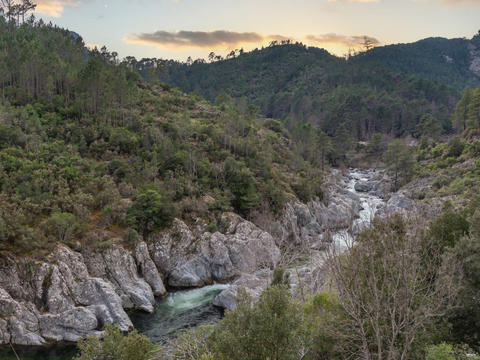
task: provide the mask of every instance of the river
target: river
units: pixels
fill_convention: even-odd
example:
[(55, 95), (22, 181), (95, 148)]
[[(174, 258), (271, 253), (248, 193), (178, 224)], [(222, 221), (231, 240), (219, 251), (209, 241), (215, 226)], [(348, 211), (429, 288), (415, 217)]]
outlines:
[[(194, 289), (170, 292), (167, 297), (157, 300), (156, 309), (154, 314), (135, 312), (129, 314), (134, 325), (137, 330), (151, 339), (155, 344), (163, 344), (168, 340), (176, 337), (180, 332), (203, 325), (213, 323), (221, 319), (224, 311), (212, 305), (213, 299), (229, 285), (216, 284), (198, 289)], [(367, 192), (357, 192), (354, 185), (359, 181), (368, 181), (376, 174), (371, 170), (363, 170), (351, 169), (344, 177), (342, 183), (346, 190), (355, 194), (360, 198), (361, 206), (359, 217), (354, 222), (354, 226), (361, 227), (368, 225), (383, 202), (379, 197)], [(57, 344), (47, 347), (15, 347), (22, 360), (70, 360), (76, 353), (76, 346), (72, 344)], [(353, 240), (347, 231), (340, 231), (332, 235), (335, 244), (341, 247), (345, 247), (347, 242)], [(16, 358), (8, 347), (0, 347), (0, 360), (15, 360)]]
[[(368, 226), (375, 216), (380, 207), (384, 204), (384, 200), (370, 192), (359, 192), (354, 189), (357, 182), (366, 182), (371, 181), (376, 174), (374, 170), (368, 170), (350, 169), (344, 177), (345, 187), (346, 190), (354, 194), (360, 198), (361, 209), (358, 218), (353, 221), (353, 229), (357, 232), (366, 226)], [(333, 243), (342, 248), (350, 246), (353, 240), (350, 232), (346, 230), (340, 230), (332, 235)]]

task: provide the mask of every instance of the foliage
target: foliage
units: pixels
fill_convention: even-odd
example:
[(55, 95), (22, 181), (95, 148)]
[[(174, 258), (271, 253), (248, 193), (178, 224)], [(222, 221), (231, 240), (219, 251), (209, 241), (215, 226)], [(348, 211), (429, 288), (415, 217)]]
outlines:
[(344, 357), (380, 359), (407, 359), (412, 351), (412, 346), (417, 340), (423, 329), (437, 319), (441, 318), (453, 308), (459, 287), (458, 282), (461, 275), (459, 262), (451, 255), (446, 257), (437, 241), (425, 234), (424, 225), (416, 218), (407, 222), (399, 214), (386, 219), (375, 219), (373, 225), (363, 231), (358, 237), (355, 245), (348, 248), (345, 256), (339, 256), (333, 248), (328, 258), (330, 276), (335, 287), (339, 302), (345, 314), (344, 320), (336, 325), (338, 335), (342, 340), (341, 347)]
[(435, 117), (430, 114), (426, 114), (421, 117), (418, 123), (415, 128), (414, 135), (417, 137), (425, 136), (436, 139), (441, 135), (442, 131), (442, 124)]
[(301, 309), (291, 301), (287, 289), (282, 286), (273, 286), (263, 292), (257, 303), (253, 304), (252, 300), (244, 291), (239, 293), (235, 311), (226, 313), (225, 318), (218, 324), (213, 335), (211, 345), (216, 358), (234, 360), (245, 360), (268, 359), (276, 360), (299, 359), (298, 354), (302, 346), (302, 340), (299, 336), (301, 330), (302, 316)]
[[(305, 123), (315, 125), (331, 137), (336, 135), (339, 127), (344, 124), (354, 139), (365, 140), (375, 133), (392, 134), (396, 136), (415, 133), (418, 122), (426, 113), (430, 114), (441, 127), (441, 131), (450, 130), (450, 116), (457, 98), (457, 90), (450, 88), (453, 83), (460, 90), (476, 75), (468, 71), (468, 40), (444, 40), (439, 45), (437, 41), (425, 41), (402, 46), (402, 56), (398, 59), (391, 54), (396, 53), (397, 47), (380, 47), (346, 60), (332, 55), (325, 50), (298, 43), (285, 43), (254, 50), (224, 61), (183, 63), (172, 61), (165, 61), (165, 71), (159, 74), (161, 80), (176, 86), (187, 92), (200, 94), (212, 102), (221, 94), (227, 94), (235, 100), (246, 98), (248, 103), (258, 107), (264, 116), (282, 120), (289, 129)], [(437, 55), (445, 50), (455, 61), (450, 64)], [(421, 47), (429, 44), (429, 63), (424, 60), (425, 50)], [(401, 66), (399, 59), (404, 59), (406, 55), (409, 66)], [(479, 83), (480, 79), (476, 78), (472, 83)], [(443, 78), (443, 83), (433, 82)], [(145, 68), (143, 62), (138, 68)], [(418, 69), (410, 65), (417, 64)], [(418, 57), (411, 55), (419, 53)]]
[(161, 194), (152, 189), (148, 189), (140, 193), (139, 193), (127, 213), (127, 223), (131, 226), (142, 232), (144, 236), (149, 234), (149, 233), (160, 229), (170, 224), (174, 216), (174, 212), (172, 206), (162, 198)]
[[(311, 183), (301, 195), (305, 202), (319, 195), (318, 184), (323, 175), (313, 169), (318, 158), (306, 159), (296, 151), (301, 138), (293, 139), (280, 122), (260, 120), (243, 100), (230, 101), (224, 96), (216, 107), (194, 95), (186, 95), (176, 89), (155, 83), (153, 73), (147, 85), (134, 71), (136, 59), (129, 57), (120, 62), (117, 54), (104, 48), (88, 50), (78, 34), (38, 21), (32, 21), (9, 27), (2, 18), (0, 26), (0, 72), (0, 248), (18, 252), (32, 252), (36, 249), (48, 250), (57, 241), (74, 241), (81, 246), (89, 232), (100, 229), (115, 230), (128, 242), (135, 241), (128, 227), (146, 235), (167, 225), (173, 215), (188, 220), (202, 216), (211, 224), (219, 212), (234, 210), (247, 217), (259, 209), (278, 216), (282, 214), (286, 202), (295, 195), (295, 184)], [(214, 204), (203, 203), (202, 198), (215, 198)], [(150, 60), (160, 70), (162, 63)]]
[(441, 343), (443, 344), (436, 345), (432, 345), (428, 347), (427, 347), (425, 360), (457, 360), (457, 359), (453, 346), (445, 343)]
[(480, 221), (480, 211), (476, 209), (470, 220), (471, 231), (469, 235), (461, 238), (455, 246), (454, 251), (455, 255), (462, 263), (463, 270), (465, 274), (459, 296), (459, 302), (460, 306), (449, 313), (449, 322), (452, 328), (452, 338), (457, 342), (461, 342), (466, 343), (478, 350), (480, 339), (480, 335), (478, 330), (480, 327), (480, 303), (477, 295), (480, 290), (480, 231), (479, 227)]
[(467, 349), (460, 347), (456, 347), (446, 343), (441, 343), (437, 345), (431, 345), (426, 348), (426, 355), (425, 360), (468, 360), (466, 359), (476, 360), (480, 359), (480, 356), (474, 353), (471, 349)]
[(402, 140), (398, 139), (390, 143), (386, 151), (385, 156), (385, 162), (390, 170), (394, 173), (394, 185), (396, 191), (399, 185), (400, 180), (407, 181), (409, 180), (413, 169), (413, 157), (412, 152)]
[(367, 143), (366, 152), (373, 155), (378, 156), (382, 155), (385, 148), (385, 145), (381, 134), (377, 133), (373, 135), (372, 136)]
[(206, 326), (201, 326), (196, 329), (182, 333), (171, 343), (172, 351), (172, 355), (167, 359), (172, 360), (204, 360), (215, 359), (214, 354), (211, 352), (210, 339), (214, 330), (213, 326), (210, 325)]
[(359, 64), (367, 65), (373, 68), (382, 69), (388, 69), (392, 72), (413, 75), (417, 75), (423, 78), (446, 84), (451, 85), (461, 90), (467, 85), (474, 85), (480, 83), (480, 78), (475, 74), (469, 70), (471, 58), (469, 47), (476, 41), (476, 37), (470, 40), (463, 38), (448, 39), (439, 37), (431, 37), (413, 43), (389, 45), (374, 48), (368, 52), (364, 52), (352, 58), (352, 62)]
[(63, 243), (67, 242), (70, 238), (75, 228), (76, 224), (76, 220), (74, 215), (70, 213), (53, 213), (47, 222), (47, 227), (50, 232), (56, 235), (56, 240)]
[(91, 337), (79, 341), (77, 345), (80, 353), (75, 359), (78, 360), (109, 360), (113, 359), (118, 360), (148, 360), (155, 349), (155, 347), (147, 337), (140, 335), (134, 331), (125, 336), (117, 329), (110, 325), (105, 325), (105, 333), (102, 339), (95, 337)]
[(304, 306), (306, 333), (310, 335), (311, 346), (310, 353), (307, 358), (316, 359), (338, 359), (342, 358), (341, 346), (342, 346), (337, 333), (334, 329), (340, 325), (344, 320), (345, 314), (339, 302), (337, 297), (333, 294), (323, 292), (313, 296), (313, 298), (305, 302)]
[(465, 145), (462, 141), (460, 137), (456, 136), (452, 138), (448, 141), (447, 147), (447, 151), (446, 156), (451, 157), (459, 157), (462, 153), (465, 147)]
[(461, 213), (455, 210), (450, 202), (446, 202), (440, 215), (435, 218), (430, 225), (430, 234), (444, 247), (454, 247), (462, 237), (469, 233), (469, 224), (464, 214)]
[(282, 268), (275, 268), (273, 272), (271, 286), (284, 286), (288, 288), (290, 287), (290, 276), (288, 272), (287, 272)]

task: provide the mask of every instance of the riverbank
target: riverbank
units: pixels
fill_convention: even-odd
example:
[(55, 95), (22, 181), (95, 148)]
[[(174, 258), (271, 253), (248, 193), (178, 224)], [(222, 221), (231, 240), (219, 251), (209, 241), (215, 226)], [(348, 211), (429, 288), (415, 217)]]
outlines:
[[(220, 319), (222, 315), (222, 308), (233, 308), (236, 289), (243, 285), (255, 298), (269, 285), (273, 268), (278, 265), (286, 267), (291, 274), (293, 290), (308, 287), (308, 291), (315, 292), (318, 286), (319, 253), (332, 241), (337, 242), (344, 228), (353, 223), (357, 228), (367, 223), (385, 203), (379, 195), (382, 172), (351, 169), (344, 174), (334, 171), (328, 182), (329, 196), (325, 202), (313, 201), (307, 204), (295, 203), (289, 204), (284, 216), (268, 229), (261, 229), (235, 215), (224, 215), (225, 225), (221, 233), (196, 233), (183, 224), (178, 223), (174, 250), (167, 234), (152, 244), (139, 244), (133, 254), (118, 249), (102, 254), (105, 281), (112, 284), (112, 297), (120, 299), (118, 303), (128, 310), (127, 319), (142, 333), (148, 336), (156, 343), (160, 343), (184, 330)], [(63, 248), (60, 254), (67, 255), (62, 257), (50, 268), (52, 276), (58, 269), (63, 277), (73, 281), (66, 286), (72, 288), (83, 282), (81, 276), (89, 277), (92, 273), (101, 274), (97, 267), (92, 266), (92, 260), (82, 260), (82, 255)], [(143, 294), (145, 300), (154, 298), (153, 284), (157, 290), (161, 289), (160, 281), (172, 284), (193, 282), (202, 285), (202, 276), (209, 271), (214, 278), (228, 280), (226, 273), (237, 274), (231, 286), (220, 285), (170, 293), (166, 298), (159, 298), (153, 302), (149, 300), (141, 302), (136, 295)], [(289, 255), (278, 250), (287, 243), (300, 250), (308, 252), (312, 255), (300, 266), (289, 267)], [(372, 182), (370, 191), (356, 191), (355, 186), (360, 182)], [(47, 306), (54, 293), (51, 283), (46, 294)], [(57, 288), (62, 289), (61, 278), (54, 278)], [(152, 296), (143, 290), (139, 293), (139, 289), (148, 289), (145, 285), (151, 287)], [(170, 263), (165, 264), (166, 255), (170, 255)], [(167, 269), (175, 266), (177, 271), (173, 273)], [(149, 315), (150, 306), (156, 311)], [(130, 311), (141, 308), (144, 312)], [(97, 278), (88, 281), (102, 282)], [(71, 267), (78, 270), (73, 275)], [(108, 261), (117, 262), (116, 267)], [(52, 348), (53, 357), (57, 349)], [(128, 268), (128, 276), (124, 275)]]

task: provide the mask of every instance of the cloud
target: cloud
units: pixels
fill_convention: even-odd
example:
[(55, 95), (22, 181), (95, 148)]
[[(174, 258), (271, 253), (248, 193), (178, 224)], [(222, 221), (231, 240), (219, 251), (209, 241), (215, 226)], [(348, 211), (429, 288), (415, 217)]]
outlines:
[(341, 2), (358, 3), (374, 3), (382, 1), (380, 0), (328, 0), (328, 2)]
[(310, 43), (318, 45), (334, 45), (343, 47), (348, 48), (355, 48), (360, 47), (364, 45), (367, 40), (371, 46), (377, 46), (381, 44), (379, 40), (373, 37), (365, 35), (361, 35), (349, 36), (333, 33), (327, 33), (329, 34), (313, 35), (308, 35), (304, 38)]
[(443, 0), (440, 2), (444, 5), (450, 6), (465, 5), (480, 5), (480, 0)]
[(99, 49), (102, 47), (98, 44), (94, 43), (86, 43), (85, 46), (87, 48), (90, 50), (94, 50), (95, 48)]
[(224, 30), (208, 31), (188, 31), (182, 30), (173, 32), (160, 30), (155, 32), (149, 33), (134, 34), (123, 39), (128, 42), (175, 49), (196, 48), (204, 49), (225, 48), (231, 49), (240, 45), (248, 47), (257, 46), (268, 43), (272, 41), (285, 41), (283, 40), (301, 41), (314, 46), (319, 46), (336, 51), (350, 48), (357, 49), (364, 46), (367, 40), (371, 47), (377, 46), (382, 43), (374, 37), (366, 35), (360, 35), (348, 36), (340, 34), (332, 33), (316, 35), (307, 35), (301, 39), (293, 39), (289, 37), (281, 35), (267, 35), (255, 32), (237, 32)]
[(186, 47), (209, 48), (214, 48), (222, 46), (233, 46), (245, 43), (260, 43), (270, 39), (278, 39), (284, 37), (276, 36), (267, 36), (253, 32), (237, 32), (221, 30), (211, 31), (187, 31), (183, 30), (174, 32), (164, 31), (160, 30), (152, 33), (144, 33), (128, 36), (125, 40), (132, 43), (138, 43), (163, 47)]
[(70, 6), (74, 6), (78, 5), (79, 1), (77, 0), (38, 0), (37, 3), (36, 12), (42, 14), (57, 18), (60, 17), (65, 7)]

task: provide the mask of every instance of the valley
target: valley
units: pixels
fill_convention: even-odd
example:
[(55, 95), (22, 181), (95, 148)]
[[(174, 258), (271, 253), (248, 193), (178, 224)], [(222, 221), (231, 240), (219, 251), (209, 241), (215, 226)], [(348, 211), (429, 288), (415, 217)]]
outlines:
[[(34, 2), (27, 0), (0, 1), (0, 360), (69, 360), (429, 360), (480, 359), (480, 306), (477, 295), (480, 290), (480, 91), (480, 33), (462, 38), (431, 37), (408, 43), (383, 45), (373, 36), (305, 35), (306, 43), (262, 34), (225, 31), (164, 31), (130, 34), (123, 39), (123, 46), (151, 46), (166, 41), (174, 54), (177, 41), (194, 54), (219, 40), (222, 45), (263, 39), (262, 45), (247, 51), (237, 45), (225, 58), (211, 50), (206, 60), (121, 56), (115, 51), (90, 44), (78, 33), (56, 25), (66, 8), (98, 7), (98, 2)], [(343, 41), (354, 45), (343, 57), (312, 44), (319, 41)], [(327, 2), (329, 7), (389, 6), (381, 2)], [(36, 11), (53, 13), (51, 23), (36, 17)], [(182, 2), (168, 2), (168, 7), (186, 5)]]

